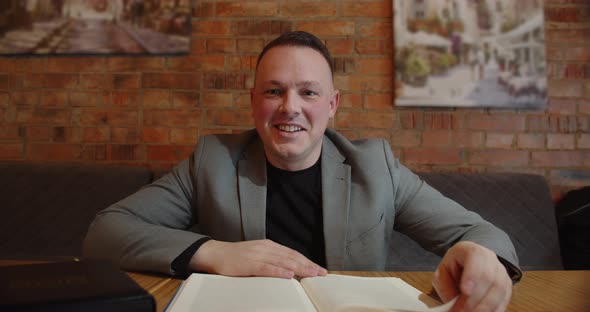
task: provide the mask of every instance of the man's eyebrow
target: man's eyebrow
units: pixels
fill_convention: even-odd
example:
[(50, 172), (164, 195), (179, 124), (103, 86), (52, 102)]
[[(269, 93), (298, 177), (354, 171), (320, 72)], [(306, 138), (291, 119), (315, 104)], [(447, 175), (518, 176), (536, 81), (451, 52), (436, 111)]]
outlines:
[(297, 85), (299, 87), (303, 86), (304, 87), (320, 87), (321, 85), (318, 81), (314, 81), (312, 80), (310, 81), (306, 81), (298, 82)]

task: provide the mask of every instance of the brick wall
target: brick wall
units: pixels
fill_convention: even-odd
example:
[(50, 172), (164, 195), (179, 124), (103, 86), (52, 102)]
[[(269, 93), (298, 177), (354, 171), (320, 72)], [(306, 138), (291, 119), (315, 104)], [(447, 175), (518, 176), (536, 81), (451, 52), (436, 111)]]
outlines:
[(251, 127), (248, 90), (251, 85), (257, 54), (266, 42), (285, 31), (299, 29), (313, 32), (322, 38), (334, 54), (336, 87), (343, 93), (342, 104), (332, 126), (349, 137), (383, 137), (390, 141), (396, 155), (412, 169), (437, 171), (513, 171), (538, 173), (546, 176), (557, 191), (590, 183), (590, 3), (586, 0), (545, 0), (549, 94), (549, 104), (545, 111), (519, 111), (484, 109), (420, 108), (398, 108), (392, 105), (394, 88), (392, 68), (392, 1), (344, 0), (303, 2), (282, 0), (244, 1), (216, 1), (198, 0), (194, 5), (192, 48), (189, 56), (124, 57), (0, 57), (0, 160), (97, 162), (148, 165), (154, 168), (167, 168), (187, 156), (200, 135), (218, 132), (238, 132)]

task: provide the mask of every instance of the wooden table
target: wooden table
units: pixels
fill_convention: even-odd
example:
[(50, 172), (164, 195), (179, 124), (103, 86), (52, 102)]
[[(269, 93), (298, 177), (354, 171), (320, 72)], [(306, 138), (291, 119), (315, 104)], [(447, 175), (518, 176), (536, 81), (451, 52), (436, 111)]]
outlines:
[[(513, 296), (507, 311), (590, 311), (590, 271), (529, 271), (524, 273), (522, 280), (514, 287)], [(138, 273), (128, 273), (136, 282), (151, 293), (156, 299), (158, 311), (163, 311), (179, 286), (182, 280), (159, 275), (154, 275)], [(330, 272), (333, 273), (362, 276), (399, 277), (424, 293), (432, 293), (431, 281), (433, 273), (429, 272)]]

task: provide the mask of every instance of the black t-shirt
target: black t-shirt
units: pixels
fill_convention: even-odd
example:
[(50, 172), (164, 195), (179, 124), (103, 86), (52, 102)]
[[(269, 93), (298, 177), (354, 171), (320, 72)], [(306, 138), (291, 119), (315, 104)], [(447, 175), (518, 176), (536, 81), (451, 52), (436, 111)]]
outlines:
[(276, 168), (267, 162), (266, 229), (266, 236), (275, 242), (296, 250), (317, 264), (325, 267), (325, 248), (323, 230), (322, 203), (321, 176), (321, 168), (319, 159), (312, 167), (298, 171), (289, 171)]

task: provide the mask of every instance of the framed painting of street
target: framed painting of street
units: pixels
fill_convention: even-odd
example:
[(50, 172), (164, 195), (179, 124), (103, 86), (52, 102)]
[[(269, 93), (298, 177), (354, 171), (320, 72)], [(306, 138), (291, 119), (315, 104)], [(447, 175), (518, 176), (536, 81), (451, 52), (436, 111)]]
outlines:
[(395, 106), (482, 107), (525, 109), (542, 109), (546, 106), (547, 90), (543, 9), (543, 0), (393, 0), (393, 17), (395, 56)]
[(29, 54), (36, 55), (59, 54), (184, 54), (190, 51), (191, 7), (191, 0), (1, 0), (0, 5), (0, 54), (7, 55)]

